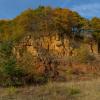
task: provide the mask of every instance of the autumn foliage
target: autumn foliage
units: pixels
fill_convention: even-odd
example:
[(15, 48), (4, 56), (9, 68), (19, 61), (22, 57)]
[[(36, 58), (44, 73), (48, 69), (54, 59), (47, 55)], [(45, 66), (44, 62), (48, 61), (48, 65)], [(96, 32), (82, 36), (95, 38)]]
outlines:
[[(100, 47), (100, 18), (98, 18), (94, 17), (93, 19), (89, 20), (80, 16), (77, 12), (72, 11), (68, 9), (62, 8), (41, 7), (36, 8), (38, 9), (29, 9), (23, 12), (18, 16), (16, 18), (9, 20), (0, 20), (0, 78), (0, 85), (6, 86), (7, 85), (16, 85), (18, 86), (28, 84), (41, 84), (46, 82), (50, 80), (52, 81), (55, 80), (67, 80), (69, 74), (72, 74), (79, 73), (81, 69), (76, 69), (79, 67), (75, 67), (77, 61), (83, 64), (84, 62), (86, 63), (84, 64), (93, 62), (96, 58), (88, 52), (79, 50), (80, 55), (78, 56), (73, 60), (73, 59), (72, 55), (68, 55), (71, 56), (65, 61), (58, 60), (56, 55), (54, 55), (44, 48), (39, 48), (40, 50), (41, 55), (39, 55), (36, 58), (31, 55), (24, 50), (23, 56), (19, 59), (18, 59), (13, 55), (12, 50), (15, 44), (19, 43), (25, 36), (32, 36), (33, 39), (38, 39), (45, 36), (49, 36), (50, 37), (54, 35), (56, 32), (63, 44), (65, 36), (69, 41), (75, 40), (73, 39), (80, 41), (80, 42), (85, 40), (84, 35), (80, 35), (81, 31), (84, 30), (92, 30), (91, 35), (93, 36), (92, 38), (98, 45), (98, 47)], [(67, 78), (65, 77), (67, 74)]]

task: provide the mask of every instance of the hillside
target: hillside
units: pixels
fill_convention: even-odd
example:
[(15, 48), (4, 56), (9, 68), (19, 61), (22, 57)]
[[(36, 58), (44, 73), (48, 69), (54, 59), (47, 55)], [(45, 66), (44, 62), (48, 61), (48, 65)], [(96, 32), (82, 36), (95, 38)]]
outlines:
[(99, 57), (100, 49), (100, 18), (98, 18), (94, 17), (93, 19), (89, 20), (80, 16), (77, 12), (71, 11), (70, 9), (60, 8), (42, 7), (42, 6), (35, 9), (29, 9), (23, 12), (15, 18), (11, 20), (0, 20), (0, 77), (1, 75), (0, 82), (0, 86), (20, 86), (33, 84), (33, 85), (46, 83), (49, 81), (62, 81), (79, 80), (83, 77), (89, 78), (89, 75), (95, 77), (93, 76), (99, 77), (100, 67), (100, 55)]

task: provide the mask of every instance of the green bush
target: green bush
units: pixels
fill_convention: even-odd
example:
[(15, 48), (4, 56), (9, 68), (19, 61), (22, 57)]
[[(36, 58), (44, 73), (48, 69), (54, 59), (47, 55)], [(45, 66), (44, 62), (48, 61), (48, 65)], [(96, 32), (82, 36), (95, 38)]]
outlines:
[(0, 85), (20, 85), (21, 83), (21, 78), (23, 75), (23, 70), (19, 67), (18, 67), (16, 58), (13, 56), (12, 51), (12, 45), (13, 47), (12, 42), (5, 42), (1, 44), (0, 47), (0, 75), (2, 78), (0, 80)]
[(16, 59), (15, 59), (12, 57), (8, 59), (8, 61), (7, 59), (5, 63), (3, 63), (2, 68), (2, 73), (4, 77), (3, 82), (5, 83), (2, 85), (21, 85), (22, 84), (21, 79), (21, 78), (23, 75), (24, 74), (22, 69), (19, 68), (16, 63)]
[[(26, 54), (21, 57), (23, 58), (19, 60), (14, 57), (10, 51), (12, 49), (8, 48), (10, 49), (6, 49), (10, 46), (8, 44), (4, 44), (4, 46), (3, 44), (0, 52), (0, 76), (3, 78), (0, 78), (0, 85), (5, 86), (17, 86), (29, 84), (42, 84), (46, 82), (47, 82), (48, 78), (46, 77), (44, 76), (46, 75), (40, 74), (38, 72), (37, 66), (38, 62), (35, 64), (36, 59), (33, 59), (35, 58), (31, 55), (26, 53)], [(9, 51), (9, 55), (8, 53)], [(4, 56), (1, 56), (2, 55)]]
[(4, 54), (5, 57), (9, 57), (11, 55), (12, 49), (12, 42), (11, 42), (5, 41), (7, 42), (2, 42), (4, 43), (0, 44), (0, 54)]

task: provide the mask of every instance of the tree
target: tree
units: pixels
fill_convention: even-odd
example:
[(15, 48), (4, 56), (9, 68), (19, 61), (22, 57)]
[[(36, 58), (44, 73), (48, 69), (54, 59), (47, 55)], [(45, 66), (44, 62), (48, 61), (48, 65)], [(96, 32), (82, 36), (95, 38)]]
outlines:
[(100, 18), (94, 17), (91, 21), (91, 26), (94, 31), (93, 34), (94, 38), (96, 41), (98, 45), (98, 51), (100, 54)]

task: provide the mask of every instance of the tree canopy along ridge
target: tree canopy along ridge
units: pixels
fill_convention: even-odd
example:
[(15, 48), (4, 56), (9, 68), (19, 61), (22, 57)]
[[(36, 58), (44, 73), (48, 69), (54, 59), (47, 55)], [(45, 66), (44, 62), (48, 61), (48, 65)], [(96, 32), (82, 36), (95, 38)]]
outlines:
[(87, 32), (87, 33), (90, 32), (97, 37), (99, 37), (100, 27), (100, 18), (97, 18), (95, 17), (90, 20), (87, 19), (80, 16), (77, 12), (69, 10), (70, 9), (64, 8), (54, 8), (41, 6), (36, 9), (32, 9), (30, 8), (23, 12), (18, 16), (15, 18), (11, 20), (0, 20), (0, 40), (5, 41), (13, 40), (14, 41), (18, 40), (22, 37), (27, 34), (31, 34), (35, 36), (35, 37), (43, 35), (50, 34), (52, 35), (52, 33), (56, 32), (61, 36), (65, 35), (71, 37), (69, 36), (73, 35), (73, 32), (79, 34), (79, 32), (82, 32), (83, 34)]

